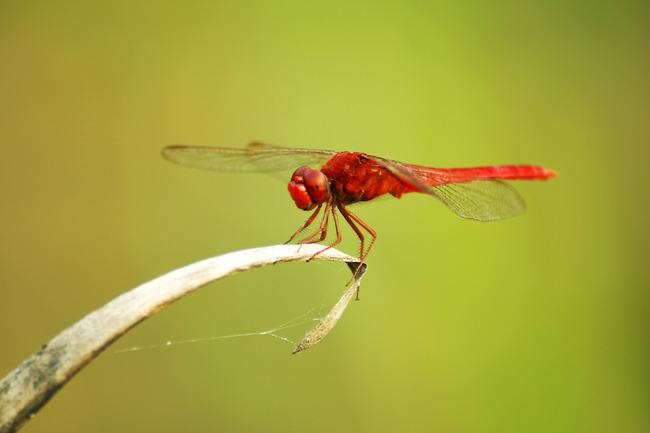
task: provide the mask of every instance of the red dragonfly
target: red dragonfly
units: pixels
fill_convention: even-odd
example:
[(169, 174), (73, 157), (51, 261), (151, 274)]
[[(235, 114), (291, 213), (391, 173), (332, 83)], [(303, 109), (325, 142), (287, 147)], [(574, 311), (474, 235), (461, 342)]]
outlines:
[[(317, 243), (326, 239), (330, 214), (334, 222), (337, 239), (315, 256), (340, 243), (342, 239), (337, 209), (360, 240), (360, 261), (364, 261), (374, 244), (378, 233), (346, 207), (357, 202), (368, 201), (387, 193), (399, 199), (404, 193), (417, 192), (433, 196), (461, 217), (481, 221), (499, 220), (521, 214), (526, 209), (522, 197), (503, 179), (546, 180), (556, 176), (555, 171), (537, 165), (503, 165), (462, 168), (438, 168), (402, 163), (359, 152), (340, 152), (336, 151), (278, 147), (255, 142), (242, 149), (233, 148), (175, 145), (165, 147), (162, 151), (163, 156), (172, 162), (198, 168), (222, 171), (253, 172), (269, 172), (287, 170), (297, 167), (288, 184), (288, 190), (296, 206), (300, 209), (313, 212), (306, 221), (290, 238), (287, 243), (292, 241), (313, 223), (324, 206), (324, 212), (318, 228), (302, 239), (300, 243)], [(363, 228), (372, 238), (366, 249)], [(325, 162), (319, 169), (308, 167)]]

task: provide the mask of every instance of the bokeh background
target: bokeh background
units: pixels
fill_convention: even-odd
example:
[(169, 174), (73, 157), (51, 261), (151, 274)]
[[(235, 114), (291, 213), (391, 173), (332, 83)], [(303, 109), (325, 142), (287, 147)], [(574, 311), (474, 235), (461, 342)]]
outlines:
[[(287, 146), (358, 150), (408, 162), (444, 166), (532, 162), (557, 169), (561, 175), (551, 182), (517, 183), (529, 206), (524, 217), (493, 223), (465, 222), (425, 195), (362, 205), (355, 210), (380, 234), (361, 293), (327, 340), (306, 353), (291, 357), (291, 345), (271, 337), (251, 336), (124, 353), (115, 350), (181, 340), (263, 331), (297, 317), (300, 325), (279, 333), (296, 341), (338, 297), (349, 275), (340, 263), (290, 264), (255, 270), (208, 286), (136, 328), (80, 373), (24, 428), (32, 432), (174, 432), (178, 431), (279, 432), (641, 432), (650, 430), (648, 218), (650, 110), (650, 2), (454, 2), (304, 2), (278, 1), (96, 2), (0, 1), (0, 133), (2, 198), (0, 202), (0, 376), (5, 374), (44, 342), (88, 312), (130, 288), (181, 265), (232, 250), (283, 242), (307, 216), (293, 206), (283, 181), (263, 175), (205, 172), (168, 164), (158, 153), (165, 144), (180, 143), (239, 147), (254, 139)], [(354, 255), (358, 244), (348, 229), (342, 249)]]

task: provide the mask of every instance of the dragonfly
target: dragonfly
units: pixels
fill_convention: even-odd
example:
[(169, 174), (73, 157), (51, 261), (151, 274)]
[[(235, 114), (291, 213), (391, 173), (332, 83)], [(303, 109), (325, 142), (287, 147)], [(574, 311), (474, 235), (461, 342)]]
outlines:
[[(163, 148), (162, 155), (170, 161), (186, 166), (209, 170), (243, 172), (275, 172), (295, 169), (287, 185), (289, 193), (297, 208), (312, 212), (301, 227), (293, 233), (286, 243), (292, 242), (314, 223), (323, 209), (321, 220), (315, 229), (300, 240), (299, 244), (323, 242), (327, 238), (330, 216), (334, 222), (336, 239), (315, 254), (312, 258), (341, 243), (342, 237), (338, 212), (355, 233), (360, 241), (359, 260), (363, 263), (375, 244), (377, 232), (347, 207), (353, 204), (369, 201), (388, 194), (399, 199), (404, 194), (415, 192), (432, 196), (460, 217), (478, 221), (492, 221), (513, 217), (525, 212), (525, 203), (519, 193), (504, 180), (547, 180), (556, 176), (556, 171), (537, 165), (499, 165), (456, 168), (440, 168), (404, 163), (360, 152), (281, 147), (253, 141), (248, 147), (238, 148), (180, 145), (173, 145)], [(366, 234), (371, 237), (367, 245)]]

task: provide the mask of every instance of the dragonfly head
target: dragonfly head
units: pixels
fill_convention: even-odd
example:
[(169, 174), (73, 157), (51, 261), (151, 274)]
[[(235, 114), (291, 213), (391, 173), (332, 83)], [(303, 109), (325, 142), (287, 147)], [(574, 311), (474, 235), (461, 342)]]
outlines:
[(289, 192), (297, 207), (304, 210), (310, 210), (327, 201), (330, 195), (329, 186), (329, 182), (327, 176), (320, 171), (304, 166), (299, 168), (294, 172), (288, 185)]

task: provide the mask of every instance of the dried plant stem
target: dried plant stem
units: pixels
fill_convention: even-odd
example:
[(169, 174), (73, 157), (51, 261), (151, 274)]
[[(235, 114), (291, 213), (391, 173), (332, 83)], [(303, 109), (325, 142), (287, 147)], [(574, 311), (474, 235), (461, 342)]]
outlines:
[[(282, 262), (306, 260), (318, 251), (322, 250), (324, 246), (313, 244), (299, 248), (295, 245), (280, 245), (237, 251), (194, 263), (161, 276), (119, 296), (102, 307), (92, 312), (55, 337), (27, 359), (0, 381), (0, 433), (16, 431), (32, 416), (69, 380), (82, 368), (96, 357), (110, 344), (137, 324), (153, 315), (171, 303), (208, 283), (248, 269)], [(334, 249), (329, 249), (316, 257), (315, 260), (330, 260), (346, 262), (356, 276), (341, 299), (357, 290), (361, 276), (365, 271), (365, 264), (360, 264), (358, 260)], [(348, 299), (343, 306), (340, 300), (333, 309), (335, 320), (331, 320), (332, 312), (327, 317), (298, 346), (295, 351), (303, 350), (317, 343), (333, 326), (347, 304)], [(359, 273), (355, 270), (362, 265)]]

